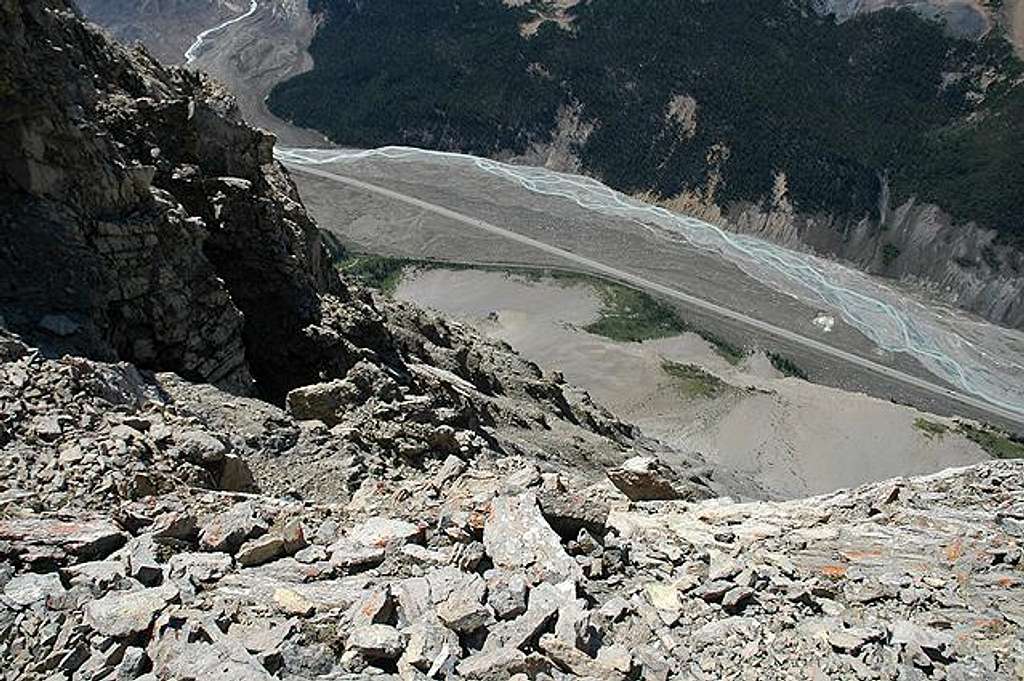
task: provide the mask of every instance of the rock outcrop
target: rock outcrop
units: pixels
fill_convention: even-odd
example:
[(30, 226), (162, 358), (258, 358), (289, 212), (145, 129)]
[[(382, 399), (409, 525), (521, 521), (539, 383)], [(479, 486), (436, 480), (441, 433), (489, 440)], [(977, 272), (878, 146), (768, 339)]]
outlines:
[[(70, 6), (62, 2), (5, 2), (2, 7), (5, 42), (2, 52), (4, 156), (0, 168), (3, 238), (0, 250), (0, 312), (9, 327), (37, 342), (44, 350), (130, 360), (140, 367), (166, 369), (245, 393), (255, 388), (274, 399), (316, 374), (318, 361), (306, 330), (322, 321), (319, 294), (347, 294), (338, 284), (319, 235), (295, 197), (294, 187), (272, 158), (273, 137), (244, 125), (226, 93), (197, 73), (164, 69), (140, 49), (129, 51), (112, 44), (84, 24)], [(43, 320), (59, 315), (59, 326)]]

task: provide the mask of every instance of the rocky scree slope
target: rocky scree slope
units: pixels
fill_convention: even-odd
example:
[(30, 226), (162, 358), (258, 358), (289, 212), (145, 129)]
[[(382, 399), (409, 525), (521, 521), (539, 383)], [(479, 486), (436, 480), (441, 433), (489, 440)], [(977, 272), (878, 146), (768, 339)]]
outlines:
[[(922, 478), (889, 481), (801, 501), (740, 503), (729, 498), (698, 499), (690, 481), (648, 456), (636, 456), (595, 476), (571, 462), (475, 448), (443, 428), (433, 431), (432, 455), (394, 457), (351, 439), (349, 427), (296, 418), (272, 404), (185, 382), (173, 374), (144, 375), (129, 364), (107, 364), (79, 358), (48, 359), (13, 337), (0, 337), (0, 459), (4, 468), (0, 501), (0, 676), (11, 679), (525, 679), (1017, 679), (1024, 671), (1024, 466), (1000, 461)], [(414, 427), (399, 420), (362, 424), (399, 431)]]
[(699, 465), (673, 472), (651, 453), (657, 445), (507, 349), (413, 308), (378, 300), (337, 277), (285, 173), (270, 158), (272, 139), (238, 121), (230, 98), (198, 76), (160, 67), (142, 52), (122, 50), (88, 29), (63, 1), (3, 2), (3, 111), (0, 393), (0, 674), (6, 679), (388, 679), (930, 678), (1015, 678), (1022, 670), (1024, 469), (1008, 461), (789, 503), (738, 503), (720, 496), (737, 482)]

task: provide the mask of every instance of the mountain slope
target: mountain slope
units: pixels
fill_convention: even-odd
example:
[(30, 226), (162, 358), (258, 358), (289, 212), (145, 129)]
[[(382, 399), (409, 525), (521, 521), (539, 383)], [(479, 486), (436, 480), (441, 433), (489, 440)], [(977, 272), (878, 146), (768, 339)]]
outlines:
[(0, 186), (0, 673), (10, 679), (334, 679), (665, 679), (678, 670), (699, 678), (737, 677), (1013, 678), (1022, 672), (1024, 469), (1007, 461), (781, 504), (706, 497), (744, 491), (725, 470), (708, 470), (697, 455), (679, 456), (676, 470), (655, 456), (660, 447), (507, 348), (408, 305), (386, 302), (338, 276), (286, 173), (270, 157), (272, 140), (238, 119), (232, 99), (200, 75), (161, 67), (143, 52), (123, 50), (84, 25), (65, 0), (0, 0), (0, 94), (4, 116)]
[[(254, 395), (281, 405), (293, 389), (328, 382), (324, 388), (298, 398), (307, 409), (324, 408), (316, 399), (365, 401), (373, 394), (409, 419), (414, 438), (426, 437), (435, 426), (468, 428), (493, 446), (526, 447), (564, 429), (579, 436), (587, 458), (622, 457), (624, 449), (643, 443), (636, 432), (591, 403), (588, 397), (552, 379), (508, 349), (414, 309), (379, 300), (340, 278), (318, 230), (304, 209), (285, 170), (272, 157), (273, 138), (243, 123), (228, 93), (197, 73), (162, 67), (142, 51), (121, 49), (84, 25), (66, 3), (41, 1), (4, 5), (6, 25), (12, 27), (0, 63), (4, 80), (5, 155), (0, 166), (2, 245), (0, 252), (0, 317), (4, 326), (51, 357), (72, 354), (107, 361), (127, 361), (144, 370), (169, 371), (243, 395)], [(400, 431), (375, 433), (371, 425), (384, 417), (371, 409), (348, 413), (368, 450), (391, 451), (428, 446), (404, 442)], [(536, 432), (510, 437), (492, 432), (504, 428)]]

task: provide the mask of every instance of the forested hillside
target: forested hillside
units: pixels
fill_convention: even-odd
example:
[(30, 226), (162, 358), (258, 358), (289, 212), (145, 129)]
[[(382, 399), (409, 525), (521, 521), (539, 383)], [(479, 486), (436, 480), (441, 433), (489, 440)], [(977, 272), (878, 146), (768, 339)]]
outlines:
[(549, 21), (528, 37), (520, 33), (531, 7), (509, 8), (499, 0), (380, 0), (371, 4), (349, 0), (313, 0), (313, 7), (327, 18), (311, 48), (317, 68), (279, 86), (270, 97), (271, 108), (281, 116), (326, 132), (338, 143), (367, 146), (397, 143), (486, 154), (518, 153), (552, 138), (561, 112), (572, 110), (595, 128), (574, 150), (584, 170), (625, 191), (652, 190), (662, 198), (713, 185), (717, 203), (771, 198), (779, 173), (785, 174), (789, 199), (798, 211), (855, 220), (877, 214), (883, 178), (888, 178), (896, 200), (912, 196), (937, 204), (956, 219), (997, 229), (1006, 240), (1024, 241), (1024, 93), (1022, 67), (998, 29), (978, 42), (952, 38), (939, 25), (908, 11), (886, 10), (840, 23), (814, 13), (806, 0), (590, 0), (570, 9), (571, 30)]

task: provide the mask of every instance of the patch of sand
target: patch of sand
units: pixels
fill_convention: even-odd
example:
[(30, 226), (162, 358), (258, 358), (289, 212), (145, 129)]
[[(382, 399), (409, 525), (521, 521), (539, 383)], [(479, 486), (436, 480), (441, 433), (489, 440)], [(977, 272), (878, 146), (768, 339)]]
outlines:
[(1007, 27), (1011, 41), (1014, 45), (1019, 56), (1024, 60), (1024, 0), (1006, 0), (1005, 8), (1008, 26)]
[[(641, 343), (619, 343), (584, 332), (581, 328), (598, 317), (601, 305), (595, 290), (586, 284), (533, 279), (491, 271), (427, 269), (410, 272), (399, 285), (396, 296), (434, 309), (507, 342), (547, 370), (562, 370), (567, 380), (588, 390), (596, 399), (622, 418), (637, 423), (647, 434), (685, 451), (701, 451), (710, 463), (748, 474), (767, 489), (783, 497), (808, 495), (901, 475), (921, 474), (987, 459), (980, 448), (957, 433), (929, 437), (913, 424), (918, 417), (946, 424), (949, 420), (869, 397), (781, 376), (762, 353), (749, 357), (739, 366), (732, 366), (698, 335), (691, 334)], [(714, 399), (687, 397), (661, 367), (664, 360), (697, 365), (735, 387)]]

